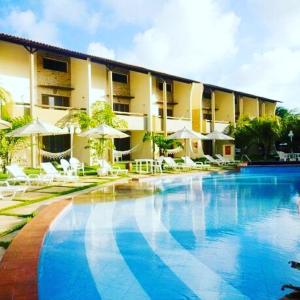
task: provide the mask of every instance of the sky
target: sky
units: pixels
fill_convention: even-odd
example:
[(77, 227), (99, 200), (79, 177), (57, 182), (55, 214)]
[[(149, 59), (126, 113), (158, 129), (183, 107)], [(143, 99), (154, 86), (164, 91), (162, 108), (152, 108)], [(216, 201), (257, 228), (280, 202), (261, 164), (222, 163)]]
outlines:
[(142, 66), (207, 83), (218, 85), (282, 101), (284, 106), (290, 109), (300, 109), (300, 0), (95, 0), (0, 0), (0, 32), (3, 32), (95, 55)]

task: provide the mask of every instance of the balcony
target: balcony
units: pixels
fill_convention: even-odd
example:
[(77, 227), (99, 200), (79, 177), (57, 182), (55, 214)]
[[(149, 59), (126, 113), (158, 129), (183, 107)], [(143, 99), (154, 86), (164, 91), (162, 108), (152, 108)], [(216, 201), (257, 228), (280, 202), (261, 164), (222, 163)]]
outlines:
[(192, 128), (192, 120), (189, 118), (181, 118), (171, 117), (167, 117), (167, 131), (170, 132), (174, 132), (179, 130), (183, 128), (184, 127), (186, 127), (190, 129)]
[[(70, 115), (70, 111), (76, 110), (75, 108), (71, 107), (59, 106), (39, 105), (35, 105), (35, 115), (41, 120), (48, 122), (52, 124), (55, 124), (60, 121), (64, 118), (66, 118)], [(78, 111), (83, 110), (85, 109), (78, 109)]]
[(127, 122), (127, 128), (125, 129), (132, 130), (138, 130), (142, 131), (147, 129), (147, 123), (146, 125), (147, 120), (147, 116), (143, 114), (139, 113), (135, 113), (123, 112), (115, 111), (115, 113), (118, 117), (119, 118)]
[(230, 124), (228, 121), (215, 121), (215, 123), (214, 130), (220, 132), (222, 132), (228, 128)]

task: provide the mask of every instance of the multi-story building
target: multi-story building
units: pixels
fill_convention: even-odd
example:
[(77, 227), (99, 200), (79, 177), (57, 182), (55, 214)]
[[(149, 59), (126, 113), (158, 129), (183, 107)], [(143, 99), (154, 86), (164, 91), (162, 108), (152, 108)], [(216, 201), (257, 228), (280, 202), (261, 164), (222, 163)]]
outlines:
[[(7, 106), (11, 116), (20, 116), (24, 114), (29, 114), (35, 119), (37, 118), (55, 124), (65, 119), (74, 111), (85, 111), (90, 114), (91, 107), (95, 101), (106, 101), (111, 104), (118, 117), (125, 120), (128, 125), (124, 130), (131, 136), (121, 141), (115, 140), (117, 150), (127, 150), (139, 144), (138, 150), (131, 154), (131, 159), (152, 157), (152, 148), (149, 142), (142, 142), (145, 132), (158, 132), (166, 135), (184, 127), (192, 128), (198, 132), (207, 133), (213, 130), (224, 131), (229, 124), (234, 124), (239, 115), (247, 115), (251, 117), (274, 114), (277, 101), (202, 83), (198, 81), (159, 72), (145, 68), (127, 64), (60, 48), (37, 42), (0, 33), (0, 87), (4, 88), (11, 93), (14, 102)], [(60, 152), (70, 148), (70, 135), (45, 137), (41, 139), (45, 150), (49, 152)], [(87, 139), (74, 135), (74, 156), (90, 164), (90, 152), (86, 147)], [(36, 160), (36, 153), (31, 159)], [(206, 150), (210, 151), (208, 145)]]

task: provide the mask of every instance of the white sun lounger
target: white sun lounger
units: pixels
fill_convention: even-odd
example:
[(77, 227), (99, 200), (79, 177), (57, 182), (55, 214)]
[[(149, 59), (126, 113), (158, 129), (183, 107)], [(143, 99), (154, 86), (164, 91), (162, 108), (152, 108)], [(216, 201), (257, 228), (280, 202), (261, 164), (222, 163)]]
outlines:
[(22, 170), (22, 168), (15, 164), (9, 166), (5, 166), (8, 172), (11, 177), (8, 181), (17, 182), (23, 182), (30, 185), (37, 184), (48, 184), (52, 182), (52, 181), (51, 177), (43, 175), (38, 175), (34, 174), (28, 175)]
[(78, 180), (79, 179), (78, 176), (68, 175), (62, 174), (55, 168), (51, 162), (44, 162), (46, 163), (41, 163), (41, 166), (46, 175), (52, 178), (52, 180), (58, 181), (73, 182)]
[(14, 198), (17, 194), (22, 194), (26, 191), (28, 187), (23, 185), (10, 185), (9, 181), (0, 181), (0, 199), (6, 200), (10, 200)]
[(97, 162), (100, 168), (97, 172), (98, 172), (98, 175), (102, 175), (104, 176), (110, 174), (114, 176), (116, 175), (117, 176), (121, 174), (127, 174), (128, 172), (128, 170), (122, 169), (119, 167), (113, 167), (104, 159), (99, 159)]
[(227, 164), (219, 159), (214, 159), (212, 156), (208, 155), (204, 155), (204, 156), (207, 160), (208, 162), (212, 164), (216, 164), (220, 166), (223, 165)]
[(82, 171), (82, 175), (84, 175), (84, 163), (79, 161), (77, 158), (73, 157), (72, 156), (69, 160), (70, 165), (72, 170), (77, 174), (80, 169)]
[(194, 169), (206, 169), (210, 167), (210, 165), (209, 164), (205, 164), (201, 162), (195, 162), (190, 158), (191, 157), (186, 156), (182, 157), (182, 158), (184, 162), (186, 166), (187, 165)]
[(175, 160), (173, 158), (169, 157), (163, 157), (164, 162), (165, 162), (164, 166), (165, 168), (174, 169), (191, 169), (191, 166), (189, 166), (186, 164), (179, 163), (175, 162)]
[(233, 165), (238, 163), (238, 161), (230, 160), (227, 158), (226, 158), (220, 154), (216, 154), (216, 156), (218, 159), (226, 164), (233, 164)]

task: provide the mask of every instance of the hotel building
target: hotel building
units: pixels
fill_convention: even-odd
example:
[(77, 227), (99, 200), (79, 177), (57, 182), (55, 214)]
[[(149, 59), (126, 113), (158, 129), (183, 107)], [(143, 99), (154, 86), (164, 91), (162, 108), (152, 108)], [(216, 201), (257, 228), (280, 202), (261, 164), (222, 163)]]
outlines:
[[(142, 67), (131, 65), (61, 48), (1, 33), (0, 38), (0, 86), (10, 92), (14, 101), (6, 106), (11, 116), (15, 117), (27, 114), (44, 121), (54, 124), (67, 120), (69, 116), (75, 112), (82, 111), (90, 113), (92, 105), (98, 100), (110, 103), (118, 117), (125, 120), (129, 126), (124, 129), (131, 137), (121, 140), (115, 140), (116, 149), (121, 151), (130, 149), (138, 145), (137, 150), (126, 157), (126, 159), (151, 158), (153, 154), (150, 142), (142, 142), (145, 132), (155, 132), (167, 135), (180, 129), (185, 126), (199, 132), (206, 134), (214, 130), (219, 131), (225, 131), (230, 124), (234, 125), (239, 116), (248, 116), (252, 118), (267, 115), (274, 115), (277, 101), (192, 80), (160, 72)], [(44, 150), (55, 153), (64, 151), (70, 147), (70, 135), (43, 137), (42, 142)], [(91, 162), (90, 150), (86, 148), (87, 140), (74, 134), (74, 156), (88, 164)], [(234, 143), (219, 140), (216, 145), (218, 152), (231, 157), (234, 155)], [(211, 152), (211, 143), (203, 142), (203, 150), (199, 143), (194, 144), (197, 155)], [(23, 151), (24, 158), (28, 162), (29, 152)], [(37, 150), (32, 157), (33, 161), (37, 159)]]

